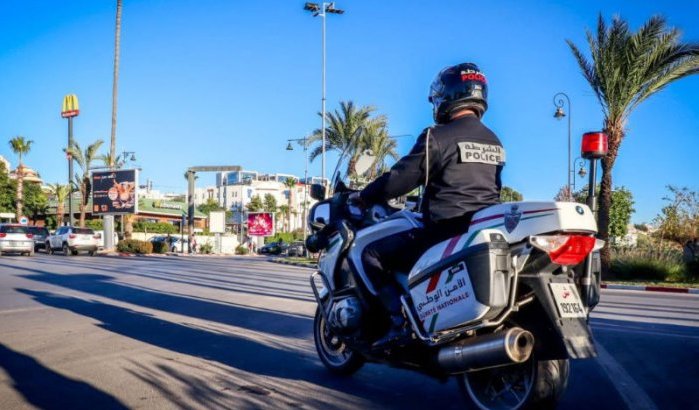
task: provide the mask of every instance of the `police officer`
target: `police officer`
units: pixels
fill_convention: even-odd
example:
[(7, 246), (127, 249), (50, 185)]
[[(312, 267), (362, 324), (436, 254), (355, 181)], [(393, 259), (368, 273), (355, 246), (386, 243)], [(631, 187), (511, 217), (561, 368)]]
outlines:
[(421, 209), (424, 220), (424, 228), (398, 234), (369, 245), (361, 257), (366, 272), (379, 290), (380, 299), (390, 315), (392, 325), (390, 331), (375, 343), (376, 348), (401, 340), (408, 333), (401, 312), (398, 286), (391, 273), (396, 271), (407, 272), (422, 253), (435, 244), (467, 231), (473, 214), (482, 208), (499, 202), (502, 169), (505, 161), (505, 152), (498, 137), (480, 121), (487, 108), (487, 79), (474, 63), (465, 63), (443, 69), (432, 83), (428, 100), (432, 103), (435, 125), (423, 131), (409, 154), (402, 158), (386, 173), (377, 178), (360, 192), (352, 195), (351, 200), (361, 204), (377, 203), (406, 194), (421, 185), (425, 185)]

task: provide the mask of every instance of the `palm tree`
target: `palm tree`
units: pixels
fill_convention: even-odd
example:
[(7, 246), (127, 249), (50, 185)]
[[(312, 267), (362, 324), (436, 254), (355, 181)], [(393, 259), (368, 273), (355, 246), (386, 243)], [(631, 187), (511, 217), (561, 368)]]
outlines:
[(120, 168), (120, 163), (121, 165), (122, 161), (121, 155), (116, 155), (116, 157), (112, 157), (112, 153), (105, 153), (107, 154), (100, 155), (97, 159), (103, 162), (103, 165), (107, 167), (114, 168)]
[(67, 198), (70, 192), (70, 186), (57, 183), (53, 184), (50, 184), (49, 187), (50, 194), (54, 197), (57, 203), (56, 212), (57, 226), (59, 227), (63, 225), (63, 218), (65, 211), (64, 206)]
[[(604, 116), (603, 127), (609, 138), (608, 155), (602, 159), (602, 177), (600, 193), (599, 223), (600, 235), (606, 241), (609, 236), (609, 226), (612, 186), (612, 170), (622, 141), (626, 134), (627, 120), (635, 108), (649, 97), (676, 80), (699, 72), (699, 43), (681, 43), (679, 29), (667, 27), (665, 19), (658, 16), (650, 18), (637, 32), (630, 31), (627, 23), (619, 17), (614, 17), (609, 28), (600, 14), (598, 22), (596, 35), (587, 30), (587, 39), (592, 60), (588, 60), (571, 40), (566, 40), (582, 71), (583, 76), (589, 82), (601, 105)], [(603, 269), (607, 272), (610, 262), (610, 253), (608, 245), (602, 252)]]
[[(350, 159), (348, 164), (347, 173), (350, 174), (357, 157), (361, 153), (363, 144), (361, 142), (362, 135), (370, 120), (371, 113), (375, 110), (372, 106), (366, 106), (357, 108), (352, 101), (347, 102), (341, 101), (339, 110), (326, 113), (328, 126), (326, 128), (326, 150), (334, 150), (348, 155)], [(318, 142), (322, 142), (322, 129), (316, 129), (308, 139), (308, 143), (311, 144)], [(312, 161), (322, 153), (322, 145), (318, 144), (310, 153), (310, 160)]]
[(387, 168), (386, 159), (391, 158), (398, 161), (399, 157), (397, 153), (397, 144), (396, 140), (388, 135), (387, 125), (387, 121), (384, 116), (380, 116), (371, 120), (366, 128), (363, 140), (364, 148), (370, 150), (373, 156), (375, 156), (375, 162), (369, 172), (369, 180), (374, 178)]
[(82, 176), (75, 175), (75, 183), (79, 188), (81, 195), (81, 201), (79, 205), (80, 213), (79, 224), (80, 228), (85, 226), (85, 218), (86, 208), (91, 192), (90, 169), (92, 162), (100, 157), (98, 151), (103, 143), (103, 140), (97, 140), (86, 148), (84, 152), (75, 140), (71, 146), (67, 151), (78, 164), (82, 171)]
[(285, 214), (286, 212), (288, 227), (289, 231), (291, 231), (291, 222), (292, 200), (292, 193), (294, 188), (296, 187), (297, 181), (295, 178), (289, 178), (284, 181), (284, 185), (288, 190), (288, 194), (287, 201), (288, 199), (288, 204)]
[(24, 168), (22, 160), (23, 155), (28, 153), (31, 150), (32, 140), (28, 140), (21, 136), (16, 136), (9, 141), (12, 151), (19, 156), (17, 171), (17, 189), (16, 212), (16, 217), (18, 221), (23, 215), (23, 184)]

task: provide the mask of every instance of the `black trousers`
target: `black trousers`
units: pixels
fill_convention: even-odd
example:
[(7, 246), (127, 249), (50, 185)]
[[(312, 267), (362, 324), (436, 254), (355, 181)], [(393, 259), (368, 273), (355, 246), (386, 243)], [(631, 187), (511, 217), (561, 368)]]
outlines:
[(475, 211), (460, 217), (429, 224), (424, 229), (414, 229), (384, 238), (367, 246), (362, 256), (363, 267), (369, 278), (377, 289), (390, 286), (395, 283), (393, 276), (396, 272), (403, 272), (408, 273), (419, 258), (425, 251), (436, 244), (452, 237), (466, 232)]

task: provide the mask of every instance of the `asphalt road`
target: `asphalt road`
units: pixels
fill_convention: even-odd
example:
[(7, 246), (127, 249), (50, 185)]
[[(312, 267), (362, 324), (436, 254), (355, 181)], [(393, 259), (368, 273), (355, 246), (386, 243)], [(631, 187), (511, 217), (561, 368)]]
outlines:
[[(33, 257), (0, 257), (0, 409), (44, 408), (51, 409), (136, 408), (159, 409), (184, 408), (219, 409), (277, 408), (358, 409), (464, 408), (454, 381), (441, 383), (419, 374), (370, 364), (349, 379), (331, 377), (316, 358), (312, 340), (312, 316), (315, 308), (308, 285), (309, 269), (279, 265), (254, 258), (194, 258), (182, 257), (122, 258), (45, 256), (40, 254)], [(591, 321), (601, 354), (598, 359), (573, 362), (571, 380), (560, 408), (631, 409), (698, 408), (699, 356), (699, 295), (689, 295), (607, 290)]]

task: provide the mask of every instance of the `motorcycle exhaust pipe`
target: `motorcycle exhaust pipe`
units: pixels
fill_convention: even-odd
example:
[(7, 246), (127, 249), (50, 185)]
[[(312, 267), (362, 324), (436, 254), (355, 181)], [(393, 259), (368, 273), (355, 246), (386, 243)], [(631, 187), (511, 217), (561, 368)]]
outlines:
[(484, 335), (465, 340), (462, 344), (448, 346), (439, 350), (437, 357), (438, 366), (450, 373), (457, 373), (525, 362), (531, 355), (534, 345), (534, 338), (531, 332), (518, 327), (514, 327), (502, 332)]

